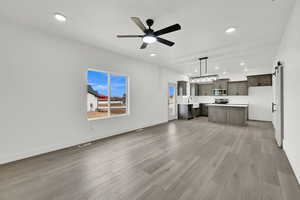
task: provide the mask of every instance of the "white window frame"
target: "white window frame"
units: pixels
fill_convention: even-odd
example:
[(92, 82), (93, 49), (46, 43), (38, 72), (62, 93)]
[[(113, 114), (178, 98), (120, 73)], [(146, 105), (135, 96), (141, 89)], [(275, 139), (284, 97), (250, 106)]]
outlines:
[[(86, 74), (86, 82), (88, 86), (88, 71), (93, 71), (98, 72), (107, 73), (108, 79), (107, 77), (108, 85), (107, 83), (108, 91), (108, 108), (107, 106), (108, 111), (108, 115), (104, 117), (90, 118), (87, 117), (88, 121), (89, 121), (114, 118), (128, 116), (130, 115), (130, 109), (129, 102), (130, 97), (129, 92), (129, 85), (130, 83), (129, 76), (126, 74), (119, 73), (115, 72), (100, 70), (93, 68), (88, 68)], [(115, 115), (111, 115), (111, 107), (110, 102), (111, 96), (111, 89), (110, 85), (111, 79), (111, 74), (113, 75), (120, 76), (124, 76), (127, 78), (126, 87), (126, 113), (124, 114)], [(123, 108), (125, 106), (120, 106), (120, 108)], [(119, 107), (115, 107), (113, 108), (117, 108)], [(85, 111), (88, 112), (88, 111), (89, 110)]]

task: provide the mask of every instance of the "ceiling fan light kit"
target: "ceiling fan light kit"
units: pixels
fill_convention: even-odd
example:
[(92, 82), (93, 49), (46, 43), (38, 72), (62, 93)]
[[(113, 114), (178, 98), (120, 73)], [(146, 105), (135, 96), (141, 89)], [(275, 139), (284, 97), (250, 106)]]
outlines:
[(140, 48), (140, 49), (144, 49), (148, 46), (147, 45), (155, 42), (159, 42), (160, 43), (171, 47), (172, 46), (176, 43), (173, 42), (159, 37), (161, 35), (167, 34), (176, 31), (181, 30), (181, 26), (179, 24), (175, 24), (160, 30), (156, 31), (155, 31), (150, 27), (153, 25), (154, 21), (152, 19), (148, 19), (147, 18), (146, 23), (148, 27), (147, 29), (145, 26), (140, 19), (141, 18), (135, 17), (131, 17), (131, 20), (143, 31), (144, 35), (117, 35), (118, 38), (142, 38), (143, 43), (142, 44)]
[(151, 35), (146, 35), (148, 36), (144, 36), (142, 40), (143, 40), (143, 42), (150, 44), (156, 42), (157, 41), (156, 37)]

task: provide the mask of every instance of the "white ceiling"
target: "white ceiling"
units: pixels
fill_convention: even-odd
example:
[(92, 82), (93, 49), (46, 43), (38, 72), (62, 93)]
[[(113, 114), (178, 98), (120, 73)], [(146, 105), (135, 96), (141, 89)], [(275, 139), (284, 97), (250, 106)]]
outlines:
[[(197, 57), (209, 56), (209, 68), (212, 73), (215, 65), (221, 68), (215, 72), (242, 73), (244, 68), (238, 64), (244, 60), (250, 72), (270, 70), (276, 50), (278, 44), (295, 0), (185, 0), (84, 0), (0, 0), (0, 15), (23, 24), (29, 25), (58, 35), (112, 50), (112, 51), (166, 66), (174, 68), (185, 73), (193, 73), (198, 66)], [(179, 22), (183, 30), (162, 36), (176, 43), (172, 48), (156, 43), (151, 45), (145, 50), (140, 50), (141, 39), (117, 39), (116, 34), (140, 34), (141, 32), (135, 24), (129, 18), (133, 16), (138, 16), (144, 21), (148, 18), (155, 19), (153, 29), (157, 30)], [(63, 24), (59, 23), (53, 19), (53, 12), (60, 12), (67, 16), (67, 22)], [(232, 26), (237, 27), (237, 32), (231, 35), (225, 34), (225, 29)], [(150, 57), (150, 53), (156, 53), (157, 57)]]

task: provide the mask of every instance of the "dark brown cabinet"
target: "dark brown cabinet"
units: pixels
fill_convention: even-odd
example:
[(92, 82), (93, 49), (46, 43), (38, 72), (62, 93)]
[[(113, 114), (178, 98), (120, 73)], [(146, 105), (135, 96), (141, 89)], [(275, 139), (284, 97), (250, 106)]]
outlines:
[(201, 115), (200, 111), (200, 107), (198, 108), (192, 108), (192, 112), (193, 118), (199, 117)]
[(178, 81), (177, 84), (177, 95), (180, 96), (186, 96), (187, 94), (187, 81)]
[(193, 118), (193, 105), (191, 104), (178, 104), (178, 119), (186, 119), (188, 120)]
[[(264, 86), (272, 86), (272, 74), (261, 74), (263, 75), (259, 75), (247, 76), (248, 81), (229, 81), (229, 79), (219, 79), (217, 80), (212, 83), (201, 84), (191, 83), (190, 92), (192, 96), (241, 96), (247, 96), (248, 94), (249, 87)], [(217, 91), (222, 91), (223, 93), (221, 94)]]
[(207, 104), (205, 104), (201, 103), (200, 106), (200, 116), (208, 116), (208, 108)]
[(247, 76), (248, 83), (249, 87), (266, 86), (272, 86), (272, 74), (261, 74), (263, 75), (259, 75)]
[(247, 96), (248, 94), (248, 81), (236, 81), (232, 82), (229, 82), (228, 85), (228, 95), (231, 96), (238, 96), (236, 95)]
[(208, 111), (209, 112), (208, 115), (208, 120), (212, 122), (223, 123), (227, 123), (227, 112), (228, 108), (226, 107), (213, 106), (209, 106)]
[(228, 86), (228, 80), (230, 79), (221, 79), (217, 80), (210, 84), (199, 84), (199, 96), (214, 96), (213, 91), (211, 90), (215, 89), (226, 90), (227, 92)]
[(221, 106), (210, 105), (208, 108), (208, 113), (209, 111), (208, 117), (208, 121), (220, 123), (224, 123), (228, 124), (237, 125), (243, 126), (246, 125), (247, 115), (247, 107), (241, 106), (241, 107)]
[(229, 79), (219, 79), (215, 81), (214, 81), (213, 85), (213, 89), (217, 89), (226, 90), (228, 89), (228, 85)]
[(199, 96), (211, 96), (212, 94), (213, 84), (199, 84)]

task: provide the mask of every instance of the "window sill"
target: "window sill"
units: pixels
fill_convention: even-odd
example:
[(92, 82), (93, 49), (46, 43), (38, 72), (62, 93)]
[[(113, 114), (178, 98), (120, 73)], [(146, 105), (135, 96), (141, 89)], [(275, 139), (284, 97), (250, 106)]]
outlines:
[(123, 117), (129, 116), (131, 114), (127, 113), (125, 114), (115, 115), (106, 117), (92, 118), (88, 118), (88, 121), (100, 120), (109, 119)]

